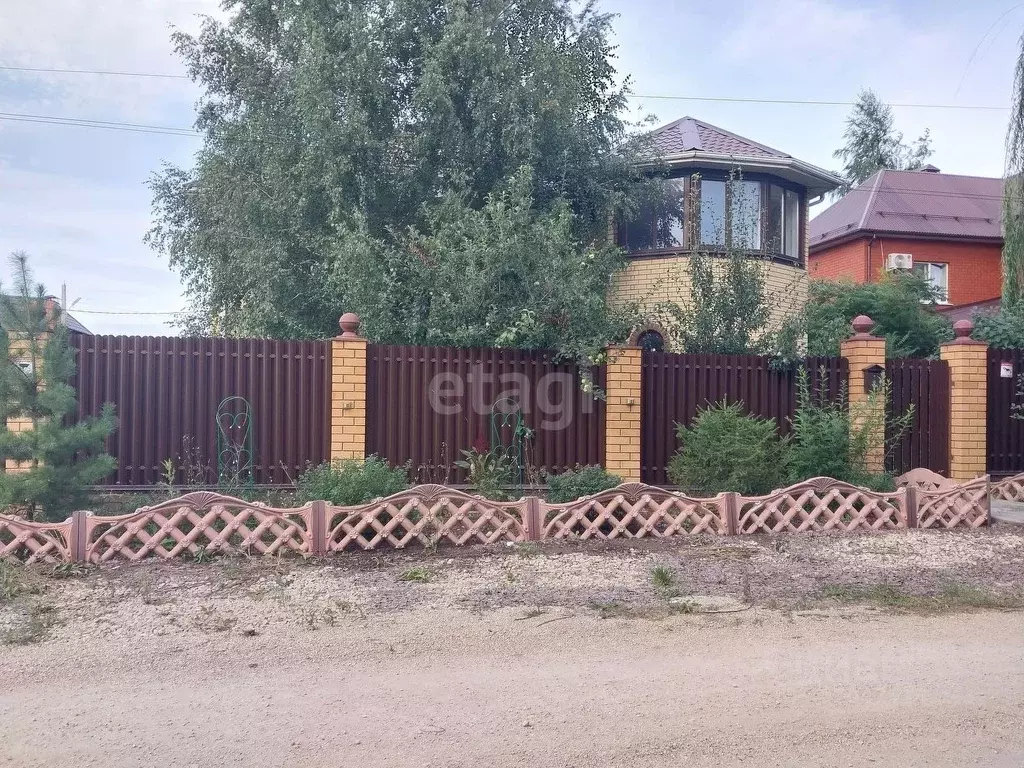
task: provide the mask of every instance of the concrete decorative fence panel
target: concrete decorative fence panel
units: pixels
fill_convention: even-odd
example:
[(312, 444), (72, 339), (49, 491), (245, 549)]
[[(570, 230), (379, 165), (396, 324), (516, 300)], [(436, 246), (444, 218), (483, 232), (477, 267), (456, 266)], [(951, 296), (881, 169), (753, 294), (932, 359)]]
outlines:
[(27, 563), (53, 563), (72, 560), (72, 518), (61, 523), (49, 524), (28, 522), (15, 517), (0, 516), (0, 558), (10, 557), (20, 559)]
[(236, 552), (275, 555), (287, 552), (304, 555), (314, 554), (311, 535), (313, 504), (294, 509), (277, 509), (209, 492), (197, 492), (151, 507), (144, 507), (132, 514), (114, 517), (88, 515), (85, 519), (86, 561), (96, 563), (117, 559), (139, 560), (152, 555), (167, 559), (190, 555), (194, 557), (201, 551), (212, 553)]
[(739, 497), (738, 532), (742, 534), (823, 531), (893, 530), (907, 527), (906, 493), (902, 490), (891, 493), (878, 493), (820, 476), (761, 497)]
[[(413, 545), (431, 548), (441, 545), (489, 544), (557, 539), (638, 539), (704, 534), (721, 535), (842, 531), (846, 532), (928, 528), (977, 528), (989, 522), (989, 480), (987, 476), (959, 485), (912, 472), (900, 479), (905, 486), (892, 493), (878, 493), (827, 478), (815, 478), (763, 496), (746, 497), (731, 492), (704, 499), (638, 483), (628, 483), (573, 502), (554, 505), (534, 496), (499, 503), (440, 485), (419, 486), (366, 504), (347, 507), (316, 501), (297, 508), (279, 509), (210, 492), (192, 493), (128, 515), (107, 517), (79, 511), (62, 523), (29, 523), (19, 518), (0, 515), (0, 556), (32, 563), (137, 561), (151, 556), (166, 559), (228, 553), (317, 557), (350, 550), (400, 549)], [(998, 498), (1018, 498), (1024, 488), (1024, 474), (990, 486)]]
[(627, 484), (566, 504), (545, 504), (545, 522), (542, 538), (562, 539), (570, 537), (607, 539), (652, 537), (656, 538), (704, 533), (725, 534), (727, 530), (723, 496), (708, 500), (694, 499), (653, 486), (637, 483)]
[(528, 538), (524, 520), (530, 499), (507, 503), (490, 501), (442, 485), (423, 485), (359, 507), (327, 506), (327, 551), (336, 552), (351, 549), (404, 548), (412, 543), (434, 547), (443, 541), (460, 546), (469, 543), (492, 544), (503, 541), (522, 541)]

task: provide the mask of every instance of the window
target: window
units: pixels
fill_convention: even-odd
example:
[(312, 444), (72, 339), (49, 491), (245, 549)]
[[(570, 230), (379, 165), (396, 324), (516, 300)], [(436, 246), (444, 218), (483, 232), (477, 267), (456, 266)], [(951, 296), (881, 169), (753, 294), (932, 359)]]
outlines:
[(795, 260), (800, 258), (800, 197), (797, 193), (776, 185), (770, 185), (768, 189), (767, 212), (767, 245), (769, 252), (784, 255)]
[(747, 181), (736, 181), (731, 188), (731, 200), (729, 206), (730, 230), (733, 246), (751, 250), (761, 250), (761, 203), (760, 198), (761, 186), (759, 182)]
[(939, 294), (938, 303), (948, 303), (948, 264), (942, 263), (915, 262), (913, 268), (916, 273), (924, 277), (927, 281)]
[(726, 183), (722, 181), (702, 179), (700, 183), (700, 233), (701, 243), (707, 245), (724, 245), (726, 209)]
[(624, 244), (630, 252), (641, 252), (655, 250), (685, 248), (685, 194), (683, 179), (671, 179), (652, 187), (650, 196), (641, 203), (637, 216), (623, 225)]
[(664, 339), (661, 333), (655, 330), (648, 330), (641, 333), (637, 339), (636, 345), (646, 352), (665, 352), (665, 344)]

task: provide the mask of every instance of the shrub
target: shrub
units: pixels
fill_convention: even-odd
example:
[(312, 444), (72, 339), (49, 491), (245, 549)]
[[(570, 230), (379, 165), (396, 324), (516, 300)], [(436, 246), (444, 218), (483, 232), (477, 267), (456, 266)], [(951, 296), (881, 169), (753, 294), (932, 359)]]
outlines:
[(607, 489), (612, 488), (620, 484), (622, 480), (619, 476), (609, 473), (602, 467), (598, 465), (584, 466), (577, 465), (574, 470), (569, 470), (562, 473), (545, 475), (549, 490), (547, 496), (549, 502), (556, 503), (570, 502), (582, 497), (593, 495)]
[(776, 421), (744, 414), (742, 403), (728, 404), (724, 402), (700, 410), (691, 427), (677, 425), (677, 433), (681, 446), (670, 462), (668, 472), (671, 481), (693, 492), (713, 494), (729, 490), (749, 495), (763, 494), (784, 485), (787, 442), (777, 436)]
[(889, 438), (886, 442), (885, 406), (891, 399), (891, 384), (885, 380), (869, 394), (867, 402), (847, 407), (847, 393), (844, 386), (833, 400), (827, 391), (812, 393), (806, 368), (797, 372), (798, 405), (791, 423), (792, 429), (789, 446), (788, 465), (789, 481), (796, 483), (812, 477), (823, 476), (879, 491), (894, 490), (895, 482), (890, 474), (870, 472), (867, 468), (869, 455), (878, 443), (887, 456), (913, 421), (913, 406), (902, 415), (889, 415)]
[(496, 501), (508, 500), (509, 495), (504, 488), (512, 483), (512, 468), (508, 457), (500, 451), (492, 449), (480, 450), (483, 446), (478, 443), (468, 450), (462, 450), (463, 459), (454, 463), (467, 471), (469, 484), (476, 493), (484, 498)]
[(316, 500), (324, 500), (337, 505), (349, 506), (357, 505), (407, 489), (407, 467), (392, 467), (379, 457), (371, 456), (362, 461), (354, 459), (338, 460), (310, 468), (300, 475), (296, 484), (296, 501), (300, 503)]

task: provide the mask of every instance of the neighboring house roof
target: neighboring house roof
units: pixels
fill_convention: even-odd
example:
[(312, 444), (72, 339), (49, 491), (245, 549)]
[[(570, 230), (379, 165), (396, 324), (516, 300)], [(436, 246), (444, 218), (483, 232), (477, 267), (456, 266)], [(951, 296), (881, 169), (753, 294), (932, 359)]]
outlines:
[(829, 172), (799, 160), (785, 153), (692, 117), (685, 117), (656, 129), (647, 135), (656, 158), (675, 167), (695, 166), (720, 168), (727, 170), (738, 167), (775, 174), (806, 187), (813, 195), (823, 194), (837, 188), (843, 180)]
[(953, 307), (939, 307), (938, 311), (946, 317), (949, 321), (954, 323), (963, 319), (972, 319), (978, 315), (993, 315), (998, 314), (1001, 310), (1001, 297), (969, 303)]
[[(66, 320), (66, 326), (69, 332), (85, 335), (93, 335), (91, 331), (87, 328), (69, 313), (63, 313), (62, 317)], [(53, 297), (46, 297), (45, 301), (50, 304), (55, 308), (59, 308), (59, 302)], [(6, 297), (11, 300), (20, 302), (22, 298), (14, 296)], [(3, 323), (3, 319), (2, 312), (0, 312), (0, 327)]]
[(812, 252), (826, 244), (863, 234), (882, 234), (933, 238), (998, 240), (1002, 238), (1001, 220), (1003, 179), (995, 178), (944, 174), (929, 166), (919, 171), (880, 170), (810, 221), (810, 247)]

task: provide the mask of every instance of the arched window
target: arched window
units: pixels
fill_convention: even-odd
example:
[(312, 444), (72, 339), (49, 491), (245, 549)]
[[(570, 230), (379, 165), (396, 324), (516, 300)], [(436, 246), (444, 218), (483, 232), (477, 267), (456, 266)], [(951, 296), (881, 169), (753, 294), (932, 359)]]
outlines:
[(646, 352), (665, 352), (665, 344), (664, 339), (661, 333), (655, 330), (646, 330), (637, 337), (636, 345)]

